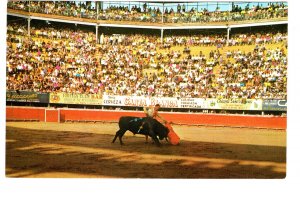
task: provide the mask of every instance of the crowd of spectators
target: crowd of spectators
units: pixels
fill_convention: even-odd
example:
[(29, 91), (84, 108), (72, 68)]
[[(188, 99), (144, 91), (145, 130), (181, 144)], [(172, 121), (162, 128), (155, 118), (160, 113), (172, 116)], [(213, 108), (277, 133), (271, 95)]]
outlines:
[(208, 35), (203, 34), (199, 34), (192, 36), (165, 36), (164, 39), (164, 47), (167, 48), (173, 45), (186, 46), (215, 46), (219, 48), (223, 47), (227, 44), (230, 46), (234, 46), (249, 45), (260, 44), (277, 43), (288, 40), (287, 39), (287, 34), (278, 33), (272, 34), (274, 33), (267, 33), (263, 34), (259, 33), (252, 34), (254, 33), (249, 33), (245, 34), (233, 34), (228, 40), (228, 44), (227, 40), (226, 36), (222, 35), (216, 35), (212, 34)]
[(248, 4), (244, 9), (238, 6), (233, 6), (232, 11), (221, 11), (217, 6), (215, 11), (209, 11), (205, 8), (197, 9), (193, 7), (189, 10), (185, 9), (185, 4), (177, 4), (177, 10), (166, 7), (164, 11), (157, 7), (147, 6), (147, 3), (143, 4), (142, 8), (135, 5), (131, 7), (127, 6), (120, 6), (112, 5), (105, 9), (99, 11), (97, 17), (97, 9), (89, 1), (77, 4), (73, 1), (30, 1), (30, 5), (27, 1), (8, 1), (8, 8), (33, 12), (56, 15), (61, 15), (71, 17), (77, 17), (103, 20), (122, 21), (131, 21), (148, 22), (159, 23), (163, 21), (166, 23), (197, 23), (220, 22), (254, 20), (287, 17), (287, 5), (280, 3), (271, 3), (266, 7), (259, 6), (259, 4), (250, 8)]
[[(160, 43), (160, 37), (141, 35), (123, 35), (119, 34), (109, 35), (100, 34), (100, 44), (96, 44), (95, 34), (89, 31), (69, 29), (65, 27), (32, 27), (29, 38), (26, 26), (15, 23), (7, 25), (7, 90), (23, 90), (41, 92), (62, 92), (88, 94), (148, 96), (182, 97), (219, 98), (286, 98), (287, 46), (282, 42), (287, 40), (287, 33), (252, 34), (239, 34), (232, 37), (238, 45), (249, 44), (256, 47), (248, 53), (242, 50), (229, 50), (222, 54), (217, 46), (206, 56), (202, 51), (191, 53), (192, 47), (199, 45), (217, 45), (216, 40), (224, 40), (226, 36), (199, 35), (195, 36), (171, 36), (163, 38), (168, 47)], [(282, 43), (282, 48), (269, 49), (267, 43)], [(185, 51), (175, 50), (176, 45), (188, 46)], [(240, 42), (240, 40), (245, 38), (246, 42)], [(148, 69), (152, 72), (144, 72)]]

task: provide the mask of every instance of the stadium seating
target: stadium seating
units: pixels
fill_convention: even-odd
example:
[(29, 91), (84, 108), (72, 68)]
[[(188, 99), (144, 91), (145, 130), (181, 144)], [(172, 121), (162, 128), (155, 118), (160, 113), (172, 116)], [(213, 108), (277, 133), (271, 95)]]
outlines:
[(25, 24), (12, 23), (7, 26), (7, 90), (28, 90), (40, 92), (63, 92), (87, 94), (148, 96), (169, 97), (231, 98), (271, 98), (286, 99), (287, 45), (287, 33), (269, 32), (263, 34), (256, 32), (245, 34), (234, 34), (229, 41), (229, 46), (226, 46), (226, 35), (203, 34), (184, 36), (165, 36), (162, 44), (159, 37), (139, 34), (135, 35), (122, 34), (100, 35), (100, 44), (96, 44), (94, 32), (90, 31), (68, 29), (61, 26), (43, 27), (43, 23), (31, 27), (30, 38)]

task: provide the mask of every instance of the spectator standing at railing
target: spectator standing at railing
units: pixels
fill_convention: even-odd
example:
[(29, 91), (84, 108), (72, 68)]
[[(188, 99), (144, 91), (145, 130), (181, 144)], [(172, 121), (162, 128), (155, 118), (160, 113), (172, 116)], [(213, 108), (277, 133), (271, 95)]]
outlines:
[(82, 19), (85, 15), (85, 8), (82, 6), (80, 9), (80, 11), (81, 15), (80, 15)]
[(186, 12), (185, 4), (183, 2), (182, 8), (182, 12)]
[(177, 6), (177, 13), (180, 13), (181, 11), (181, 5), (179, 3)]
[(104, 34), (102, 33), (100, 37), (100, 44), (103, 45), (104, 43)]
[(144, 13), (147, 12), (147, 6), (146, 1), (143, 5), (143, 11)]

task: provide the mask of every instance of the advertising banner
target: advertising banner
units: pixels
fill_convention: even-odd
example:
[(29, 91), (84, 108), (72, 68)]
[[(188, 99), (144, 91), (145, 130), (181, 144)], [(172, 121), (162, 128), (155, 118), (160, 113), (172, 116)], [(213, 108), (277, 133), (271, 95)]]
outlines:
[(267, 111), (287, 111), (287, 100), (273, 99), (265, 99), (267, 100), (263, 100), (262, 109), (262, 110)]
[(151, 105), (160, 104), (164, 108), (178, 108), (201, 109), (238, 110), (252, 110), (275, 111), (287, 111), (287, 100), (273, 99), (268, 99), (264, 100), (258, 99), (214, 99), (192, 98), (184, 98), (162, 97), (147, 97), (141, 96), (137, 97), (133, 96), (110, 96), (106, 95), (102, 96), (97, 94), (86, 94), (64, 93), (43, 93), (28, 91), (6, 91), (6, 101), (25, 102), (51, 103), (70, 104), (95, 105), (116, 106), (133, 106), (142, 107)]
[(197, 98), (182, 98), (180, 99), (181, 103), (180, 101), (180, 106), (178, 107), (183, 108), (196, 108), (200, 109), (204, 108), (205, 104), (205, 99)]
[(262, 100), (258, 99), (259, 100), (255, 99), (206, 99), (204, 102), (204, 108), (211, 109), (215, 109), (234, 110), (262, 110)]
[(109, 96), (105, 95), (104, 97), (103, 95), (103, 105), (112, 106), (133, 106), (142, 107), (152, 105), (159, 104), (164, 108), (178, 108), (180, 105), (180, 99), (175, 98), (161, 97), (146, 97), (140, 96), (136, 97), (132, 96)]
[(122, 96), (112, 96), (104, 95), (102, 99), (103, 99), (103, 100), (102, 104), (108, 106), (125, 106), (125, 104), (124, 100)]
[(166, 108), (178, 108), (180, 105), (180, 99), (169, 97), (152, 97), (148, 100), (150, 100), (149, 105), (153, 105), (152, 106), (156, 104), (160, 104), (161, 107)]
[(6, 101), (24, 102), (32, 102), (45, 103), (49, 103), (49, 93), (42, 93), (30, 91), (7, 91), (6, 94)]
[(179, 108), (202, 109), (214, 109), (235, 110), (262, 110), (262, 100), (250, 99), (213, 99), (191, 98), (184, 98), (162, 97), (144, 97), (122, 96), (103, 96), (103, 105), (112, 106), (135, 106), (140, 107), (152, 105), (159, 104), (164, 108)]
[(127, 106), (137, 106), (142, 107), (146, 105), (148, 105), (149, 101), (147, 100), (150, 100), (146, 97), (139, 97), (141, 96), (138, 97), (124, 96), (119, 99), (124, 101), (124, 105)]
[(82, 94), (64, 93), (50, 93), (50, 103), (70, 104), (74, 104), (93, 105), (102, 105), (102, 96), (97, 94)]
[(116, 106), (125, 106), (142, 107), (151, 105), (160, 104), (164, 108), (178, 108), (201, 109), (236, 110), (286, 110), (286, 101), (282, 100), (265, 100), (264, 102), (260, 99), (214, 99), (192, 98), (185, 98), (163, 97), (125, 96), (116, 96), (104, 95), (102, 98), (100, 95), (92, 94), (80, 94), (58, 93), (50, 93), (50, 103), (77, 104), (93, 105)]

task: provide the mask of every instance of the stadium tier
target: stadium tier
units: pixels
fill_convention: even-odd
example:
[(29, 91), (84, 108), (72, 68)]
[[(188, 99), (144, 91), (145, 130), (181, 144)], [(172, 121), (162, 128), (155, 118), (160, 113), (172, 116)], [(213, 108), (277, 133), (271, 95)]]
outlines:
[(70, 17), (84, 19), (99, 20), (103, 23), (110, 22), (114, 23), (117, 21), (121, 22), (123, 21), (135, 23), (135, 22), (140, 23), (140, 22), (157, 24), (162, 23), (172, 24), (193, 23), (202, 23), (235, 23), (239, 21), (244, 21), (275, 20), (286, 20), (287, 14), (287, 2), (267, 2), (262, 3), (258, 2), (222, 2), (214, 1), (210, 2), (198, 1), (191, 2), (177, 1), (172, 2), (156, 1), (132, 1), (76, 1), (57, 1), (53, 2), (49, 1), (9, 1), (8, 6), (9, 12), (14, 13), (26, 13), (36, 17), (40, 16), (51, 15), (52, 18), (66, 18)]
[(220, 111), (265, 111), (286, 112), (287, 97), (287, 2), (273, 2), (262, 5), (256, 3), (218, 2), (161, 2), (116, 2), (88, 1), (79, 2), (69, 1), (8, 1), (6, 81), (7, 100), (10, 104), (18, 102), (53, 104), (106, 106), (111, 107), (140, 107), (151, 104), (160, 103), (163, 108), (194, 109)]

